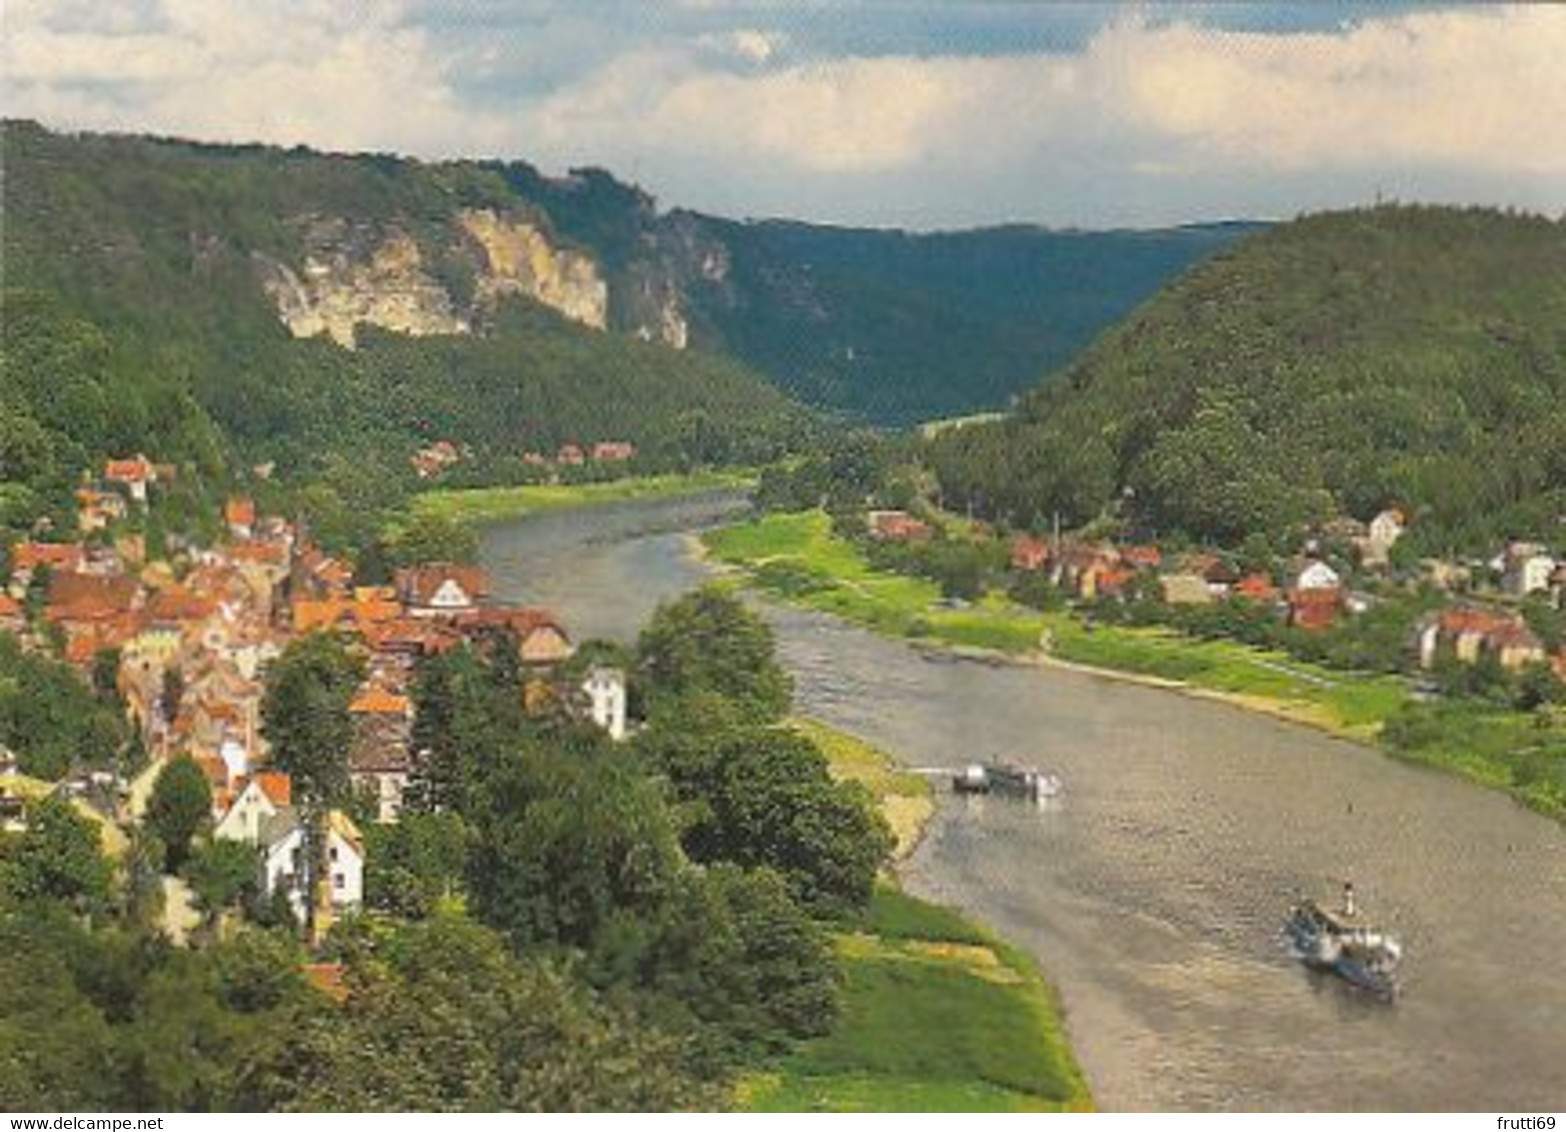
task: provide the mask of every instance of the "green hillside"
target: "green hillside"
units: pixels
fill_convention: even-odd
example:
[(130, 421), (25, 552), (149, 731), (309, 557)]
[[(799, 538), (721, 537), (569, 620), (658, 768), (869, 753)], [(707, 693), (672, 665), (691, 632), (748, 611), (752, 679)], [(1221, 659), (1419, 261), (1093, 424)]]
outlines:
[[(4, 124), (4, 304), (0, 345), (0, 522), (16, 530), (45, 513), (60, 518), (79, 473), (109, 455), (145, 450), (153, 458), (186, 465), (194, 485), (215, 485), (258, 463), (272, 460), (285, 484), (325, 484), (357, 509), (395, 501), (415, 484), (409, 458), (420, 445), (443, 438), (471, 449), (457, 482), (504, 482), (524, 475), (523, 452), (609, 439), (633, 441), (644, 471), (772, 459), (814, 428), (808, 414), (743, 365), (709, 352), (675, 350), (582, 326), (528, 296), (502, 295), (485, 306), (475, 297), (477, 250), (455, 219), (463, 209), (486, 209), (535, 224), (562, 257), (574, 249), (504, 179), (476, 165), (437, 165), (374, 156), (342, 157), (256, 146), (220, 147), (129, 137), (56, 135), (28, 122)], [(343, 260), (396, 301), (412, 277), (420, 303), (471, 323), (474, 333), (416, 337), (360, 325), (352, 351), (323, 336), (294, 338), (263, 282), (282, 265), (307, 274), (322, 224), (342, 229)], [(374, 258), (402, 236), (416, 249), (418, 268), (393, 277)]]
[(523, 161), (480, 165), (544, 211), (559, 232), (595, 253), (609, 271), (612, 322), (631, 332), (655, 322), (658, 304), (675, 302), (687, 323), (691, 342), (738, 357), (802, 400), (857, 421), (896, 426), (1004, 406), (1043, 372), (1064, 363), (1176, 274), (1261, 226), (1237, 222), (1143, 231), (1053, 231), (1025, 225), (929, 234), (835, 227), (781, 220), (731, 221), (680, 209), (660, 214), (653, 198), (599, 169), (579, 170), (565, 178), (547, 178)]
[(1281, 538), (1337, 513), (1363, 518), (1392, 503), (1413, 510), (1412, 550), (1480, 549), (1507, 533), (1554, 538), (1566, 509), (1566, 223), (1487, 210), (1390, 206), (1309, 217), (1247, 238), (1170, 285), (1067, 369), (1038, 388), (1004, 422), (947, 431), (929, 446), (948, 503), (1023, 525), (1044, 525), (1056, 510), (1071, 525), (1107, 516), (1141, 530), (1236, 542), (1255, 533)]

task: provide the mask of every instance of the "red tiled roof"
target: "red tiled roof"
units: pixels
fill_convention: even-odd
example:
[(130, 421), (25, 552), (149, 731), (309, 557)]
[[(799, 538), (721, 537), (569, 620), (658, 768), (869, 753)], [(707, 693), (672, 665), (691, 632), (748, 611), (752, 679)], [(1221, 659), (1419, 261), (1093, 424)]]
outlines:
[(141, 482), (153, 479), (157, 473), (154, 467), (143, 455), (132, 458), (106, 461), (105, 470), (105, 478), (117, 482)]
[(1122, 558), (1128, 564), (1134, 567), (1144, 569), (1153, 569), (1159, 567), (1162, 561), (1162, 552), (1157, 546), (1149, 545), (1138, 545), (1125, 548), (1122, 552)]
[(110, 619), (133, 610), (140, 592), (139, 584), (134, 578), (123, 576), (105, 576), (69, 573), (57, 573), (51, 576), (48, 589), (46, 617), (53, 621), (97, 621)]
[(1443, 632), (1454, 635), (1474, 633), (1488, 635), (1518, 624), (1516, 618), (1509, 614), (1471, 607), (1456, 607), (1442, 610), (1438, 617), (1438, 627)]
[(1011, 548), (1011, 565), (1017, 570), (1038, 570), (1050, 560), (1050, 546), (1042, 539), (1029, 536), (1020, 536), (1013, 540)]
[(61, 543), (21, 542), (12, 547), (11, 558), (13, 571), (32, 570), (44, 564), (57, 571), (75, 571), (80, 568), (83, 558), (83, 547), (74, 543)]
[(1136, 577), (1136, 570), (1120, 567), (1109, 567), (1100, 571), (1095, 578), (1095, 587), (1097, 591), (1107, 594), (1117, 594)]
[(410, 702), (407, 696), (394, 693), (380, 686), (373, 686), (359, 692), (349, 705), (350, 712), (356, 714), (392, 714), (407, 715)]
[(291, 606), (292, 625), (296, 633), (305, 633), (319, 628), (352, 627), (363, 631), (367, 626), (397, 620), (403, 612), (400, 602), (379, 599), (362, 601), (344, 598), (329, 597), (322, 599), (296, 599)]
[(288, 806), (291, 802), (291, 778), (285, 771), (265, 770), (256, 773), (253, 778), (263, 794), (276, 806)]
[(1244, 577), (1233, 587), (1233, 593), (1239, 597), (1259, 602), (1271, 602), (1277, 600), (1279, 592), (1275, 585), (1266, 576), (1259, 574), (1252, 574)]
[(246, 540), (230, 544), (226, 549), (227, 556), (234, 561), (279, 565), (285, 564), (287, 557), (287, 547), (281, 543)]
[(216, 604), (210, 600), (197, 595), (184, 586), (175, 584), (158, 590), (148, 603), (146, 611), (149, 619), (160, 622), (188, 622), (204, 620), (215, 612)]
[(399, 570), (396, 576), (397, 591), (405, 602), (416, 605), (427, 605), (443, 585), (453, 580), (470, 599), (476, 601), (487, 595), (488, 589), (486, 576), (481, 568), (447, 563), (433, 563)]
[(256, 508), (253, 500), (245, 497), (231, 497), (225, 501), (224, 510), (225, 522), (232, 526), (253, 526), (256, 519)]

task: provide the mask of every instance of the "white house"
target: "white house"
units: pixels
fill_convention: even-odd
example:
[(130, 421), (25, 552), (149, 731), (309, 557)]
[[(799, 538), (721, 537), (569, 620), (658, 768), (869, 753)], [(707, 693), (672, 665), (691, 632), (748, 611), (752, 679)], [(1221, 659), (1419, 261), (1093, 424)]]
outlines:
[(1341, 579), (1338, 573), (1324, 561), (1314, 560), (1306, 565), (1298, 575), (1293, 588), (1297, 590), (1327, 590), (1341, 588)]
[(626, 736), (626, 687), (624, 673), (619, 669), (595, 666), (589, 672), (581, 688), (589, 698), (591, 720), (598, 726), (606, 730), (613, 740), (620, 741)]
[[(270, 897), (280, 889), (285, 892), (296, 918), (305, 919), (304, 828), (298, 814), (290, 808), (261, 823), (264, 854), (263, 880), (266, 893)], [(364, 856), (362, 835), (351, 820), (342, 811), (332, 810), (327, 817), (327, 866), (331, 907), (338, 911), (357, 908), (362, 904)]]
[(263, 771), (249, 779), (217, 822), (213, 832), (215, 837), (259, 845), (262, 840), (262, 830), (265, 823), (288, 808), (291, 800), (291, 784), (288, 774), (272, 771)]
[(1389, 563), (1391, 550), (1405, 530), (1406, 518), (1403, 512), (1395, 507), (1379, 512), (1371, 521), (1363, 538), (1356, 540), (1364, 564), (1368, 567), (1384, 567)]

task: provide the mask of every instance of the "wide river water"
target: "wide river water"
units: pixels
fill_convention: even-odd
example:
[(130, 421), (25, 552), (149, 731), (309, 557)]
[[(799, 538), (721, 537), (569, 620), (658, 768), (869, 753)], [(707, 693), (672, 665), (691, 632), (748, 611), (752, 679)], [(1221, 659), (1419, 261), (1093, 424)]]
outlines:
[[(957, 799), (944, 794), (925, 840), (903, 872), (910, 889), (968, 910), (1035, 955), (1063, 997), (1070, 1037), (1102, 1109), (1339, 1109), (1553, 1111), (1566, 1107), (1566, 830), (1497, 794), (1292, 724), (1211, 702), (1085, 674), (936, 659), (828, 617), (766, 605), (802, 711), (867, 739), (912, 767), (947, 767), (989, 756), (1011, 756), (1062, 774), (1064, 798), (1042, 810), (998, 799)], [(704, 497), (545, 514), (487, 528), (482, 549), (498, 597), (553, 607), (577, 635), (631, 639), (654, 605), (699, 583), (705, 569), (686, 555), (686, 532), (734, 513), (740, 502), (729, 492)], [(1290, 900), (1301, 891), (1334, 899), (1344, 878), (1353, 878), (1367, 913), (1398, 933), (1405, 944), (1404, 994), (1390, 1007), (1300, 968), (1286, 953), (1279, 927)]]

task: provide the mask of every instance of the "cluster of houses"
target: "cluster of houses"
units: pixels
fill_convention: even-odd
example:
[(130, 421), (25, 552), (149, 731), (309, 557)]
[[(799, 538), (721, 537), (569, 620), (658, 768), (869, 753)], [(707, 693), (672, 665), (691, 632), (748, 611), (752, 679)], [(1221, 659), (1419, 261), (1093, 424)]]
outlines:
[(438, 477), (450, 468), (461, 462), (467, 454), (450, 440), (439, 440), (416, 451), (409, 459), (419, 479), (430, 479)]
[(569, 443), (561, 445), (552, 457), (538, 451), (526, 451), (521, 458), (526, 465), (540, 468), (561, 467), (581, 467), (589, 463), (602, 464), (624, 463), (634, 459), (637, 450), (634, 444), (626, 441), (601, 441), (586, 445)]
[[(63, 543), (24, 542), (12, 547), (10, 584), (0, 592), (0, 628), (40, 648), (48, 636), (63, 641), (63, 657), (86, 677), (109, 655), (118, 657), (117, 685), (150, 756), (148, 770), (120, 791), (118, 819), (140, 820), (159, 771), (174, 756), (189, 755), (201, 766), (212, 786), (214, 835), (256, 845), (268, 894), (281, 890), (303, 915), (301, 856), (304, 834), (288, 776), (272, 767), (260, 720), (266, 667), (294, 637), (320, 629), (341, 633), (356, 643), (366, 660), (366, 678), (350, 704), (355, 736), (346, 757), (354, 787), (371, 797), (377, 820), (395, 822), (419, 754), (412, 750), (413, 710), (409, 687), (419, 659), (476, 641), (516, 648), (530, 704), (562, 698), (619, 740), (626, 734), (624, 678), (617, 670), (594, 668), (581, 688), (561, 686), (557, 666), (574, 653), (565, 628), (547, 610), (493, 604), (481, 569), (440, 562), (402, 569), (389, 586), (354, 586), (352, 565), (316, 547), (302, 528), (279, 517), (259, 516), (252, 500), (235, 496), (223, 508), (229, 538), (216, 547), (188, 551), (180, 573), (164, 562), (144, 562), (133, 539)], [(351, 909), (363, 898), (364, 840), (347, 813), (327, 815), (330, 907)], [(22, 603), (42, 586), (41, 624), (29, 624)], [(147, 477), (123, 483), (153, 482), (154, 466), (138, 461)], [(132, 462), (114, 461), (108, 479)], [(82, 504), (100, 509), (96, 496)]]
[[(523, 463), (531, 467), (553, 471), (563, 468), (580, 468), (589, 464), (610, 465), (627, 463), (636, 457), (637, 450), (635, 444), (619, 440), (605, 440), (589, 444), (563, 443), (552, 455), (536, 450), (525, 451), (521, 458)], [(422, 480), (436, 479), (471, 456), (471, 450), (444, 439), (422, 447), (412, 454), (410, 461), (418, 478)]]
[[(1229, 560), (1206, 549), (1168, 555), (1159, 546), (1018, 535), (1009, 542), (1009, 564), (1015, 572), (1041, 576), (1068, 595), (1081, 601), (1156, 596), (1166, 604), (1187, 606), (1232, 601), (1276, 609), (1288, 625), (1313, 633), (1330, 629), (1342, 619), (1367, 611), (1376, 599), (1354, 589), (1321, 550), (1326, 543), (1351, 547), (1361, 570), (1371, 574), (1390, 570), (1392, 549), (1407, 528), (1404, 512), (1392, 507), (1366, 523), (1346, 519), (1333, 522), (1311, 541), (1286, 577), (1236, 570)], [(1447, 654), (1468, 664), (1490, 655), (1508, 670), (1549, 662), (1566, 681), (1566, 654), (1552, 657), (1515, 607), (1516, 600), (1541, 595), (1561, 609), (1566, 609), (1566, 562), (1538, 543), (1512, 541), (1487, 563), (1464, 563), (1430, 560), (1418, 564), (1422, 578), (1438, 588), (1454, 592), (1468, 591), (1481, 579), (1492, 580), (1500, 602), (1457, 604), (1412, 627), (1419, 664), (1428, 669)], [(902, 510), (870, 510), (865, 518), (871, 540), (922, 544), (935, 536), (933, 525)]]

